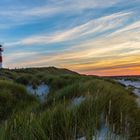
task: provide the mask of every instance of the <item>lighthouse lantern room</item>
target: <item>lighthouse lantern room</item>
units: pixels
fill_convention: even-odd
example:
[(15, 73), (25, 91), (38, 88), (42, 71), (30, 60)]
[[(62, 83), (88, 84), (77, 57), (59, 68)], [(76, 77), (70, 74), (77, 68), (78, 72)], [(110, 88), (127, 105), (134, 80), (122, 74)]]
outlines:
[(2, 67), (2, 59), (3, 61), (2, 56), (3, 48), (1, 44), (0, 46), (0, 70)]

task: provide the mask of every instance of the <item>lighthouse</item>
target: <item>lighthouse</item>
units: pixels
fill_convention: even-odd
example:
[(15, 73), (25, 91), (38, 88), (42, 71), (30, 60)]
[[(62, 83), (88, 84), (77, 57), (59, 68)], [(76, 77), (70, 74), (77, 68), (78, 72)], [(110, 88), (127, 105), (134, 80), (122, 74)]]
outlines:
[(3, 50), (2, 45), (0, 45), (0, 70), (2, 67), (2, 54)]

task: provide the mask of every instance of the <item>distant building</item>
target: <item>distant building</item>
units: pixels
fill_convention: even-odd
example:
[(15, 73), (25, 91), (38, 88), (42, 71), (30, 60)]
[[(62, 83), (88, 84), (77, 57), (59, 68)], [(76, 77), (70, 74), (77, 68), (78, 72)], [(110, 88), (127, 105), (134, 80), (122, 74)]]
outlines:
[(2, 55), (3, 49), (1, 44), (0, 46), (0, 68), (2, 68), (2, 61), (3, 63)]

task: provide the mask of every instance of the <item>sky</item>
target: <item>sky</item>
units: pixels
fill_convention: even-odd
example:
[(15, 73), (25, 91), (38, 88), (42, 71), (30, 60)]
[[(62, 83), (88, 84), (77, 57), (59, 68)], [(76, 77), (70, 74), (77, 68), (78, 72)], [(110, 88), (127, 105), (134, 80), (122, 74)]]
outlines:
[(3, 60), (4, 58), (4, 67), (9, 68), (41, 67), (45, 67), (52, 66), (65, 68), (85, 74), (102, 75), (140, 75), (140, 4), (140, 0), (0, 0), (0, 41), (4, 47)]

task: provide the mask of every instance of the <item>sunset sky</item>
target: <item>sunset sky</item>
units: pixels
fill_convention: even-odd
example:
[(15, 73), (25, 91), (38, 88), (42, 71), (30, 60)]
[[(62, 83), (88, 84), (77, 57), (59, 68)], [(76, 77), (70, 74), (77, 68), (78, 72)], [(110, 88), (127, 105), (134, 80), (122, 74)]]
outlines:
[(99, 75), (133, 75), (140, 74), (140, 0), (0, 0), (0, 41), (4, 46), (4, 67), (14, 68), (31, 67), (44, 67), (53, 66), (67, 68), (81, 73)]

